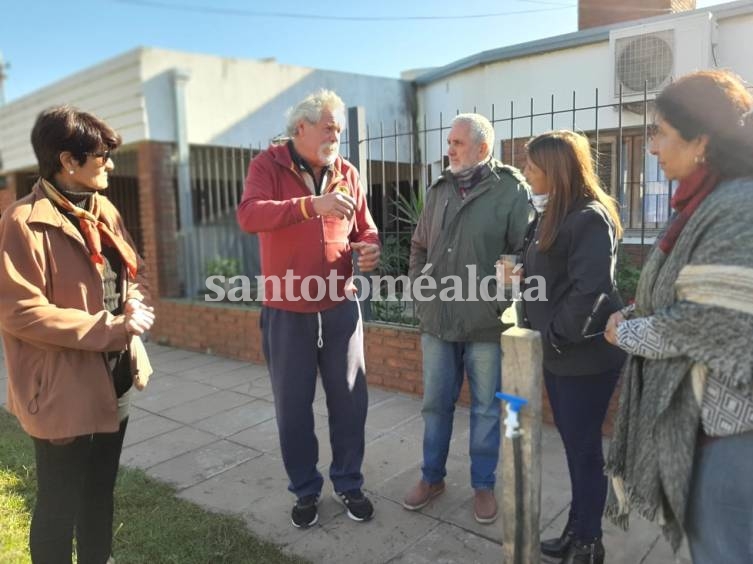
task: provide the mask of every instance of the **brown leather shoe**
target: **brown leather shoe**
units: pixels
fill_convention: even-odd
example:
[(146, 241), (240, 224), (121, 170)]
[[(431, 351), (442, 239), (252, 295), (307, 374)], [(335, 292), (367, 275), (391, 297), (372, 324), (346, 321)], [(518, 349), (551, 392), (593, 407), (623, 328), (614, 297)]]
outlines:
[(496, 499), (494, 495), (494, 491), (489, 489), (476, 489), (474, 492), (474, 516), (476, 521), (483, 524), (487, 524), (492, 523), (496, 520), (498, 511)]
[(443, 480), (434, 484), (430, 484), (424, 480), (422, 478), (415, 486), (408, 491), (403, 501), (403, 508), (413, 511), (423, 508), (435, 497), (443, 493), (445, 489), (445, 483)]

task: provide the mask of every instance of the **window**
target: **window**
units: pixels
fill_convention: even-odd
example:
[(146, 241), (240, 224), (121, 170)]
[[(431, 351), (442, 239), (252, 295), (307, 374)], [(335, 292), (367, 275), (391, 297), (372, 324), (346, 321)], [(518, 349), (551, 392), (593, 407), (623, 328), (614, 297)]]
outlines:
[(627, 133), (623, 134), (619, 176), (618, 188), (615, 192), (620, 204), (622, 221), (626, 229), (659, 229), (668, 223), (672, 185), (665, 177), (656, 157), (646, 152), (642, 133), (637, 135)]

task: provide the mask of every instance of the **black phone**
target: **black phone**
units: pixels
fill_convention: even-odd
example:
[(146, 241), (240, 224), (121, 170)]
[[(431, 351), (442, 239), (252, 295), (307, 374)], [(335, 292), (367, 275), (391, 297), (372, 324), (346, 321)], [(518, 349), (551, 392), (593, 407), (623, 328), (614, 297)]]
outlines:
[(615, 291), (610, 294), (602, 293), (598, 296), (593, 305), (590, 313), (586, 320), (582, 329), (581, 334), (584, 338), (594, 337), (603, 334), (605, 330), (607, 322), (611, 314), (619, 310), (622, 306), (621, 302)]

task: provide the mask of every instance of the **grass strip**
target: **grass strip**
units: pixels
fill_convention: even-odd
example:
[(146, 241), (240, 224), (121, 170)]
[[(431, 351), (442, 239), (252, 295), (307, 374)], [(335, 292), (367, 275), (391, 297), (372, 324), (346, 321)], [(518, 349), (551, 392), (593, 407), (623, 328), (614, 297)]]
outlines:
[[(177, 497), (173, 488), (150, 478), (143, 471), (121, 467), (115, 492), (116, 496), (114, 550), (117, 564), (230, 563), (299, 564), (305, 560), (284, 555), (277, 546), (260, 540), (252, 535), (241, 518), (209, 512), (192, 503)], [(28, 531), (35, 500), (35, 470), (33, 444), (29, 438), (20, 428), (15, 418), (0, 408), (0, 561), (4, 564), (25, 564), (30, 562), (28, 551)]]

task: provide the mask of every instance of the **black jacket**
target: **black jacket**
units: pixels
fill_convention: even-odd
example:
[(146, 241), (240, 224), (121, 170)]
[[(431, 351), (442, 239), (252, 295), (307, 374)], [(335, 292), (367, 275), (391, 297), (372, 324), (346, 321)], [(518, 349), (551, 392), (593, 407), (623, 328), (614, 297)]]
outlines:
[[(615, 295), (614, 284), (617, 250), (617, 243), (612, 222), (603, 206), (596, 201), (585, 198), (577, 201), (562, 223), (552, 246), (546, 252), (538, 250), (538, 233), (539, 217), (531, 224), (526, 239), (523, 257), (525, 277), (542, 276), (546, 286), (546, 300), (536, 299), (535, 282), (529, 282), (524, 293), (525, 322), (533, 329), (541, 332), (545, 368), (556, 375), (587, 375), (620, 369), (625, 359), (625, 352), (609, 344), (602, 335), (586, 339), (582, 335), (582, 329), (598, 296), (603, 292)], [(616, 311), (621, 305), (613, 300), (612, 309)]]

